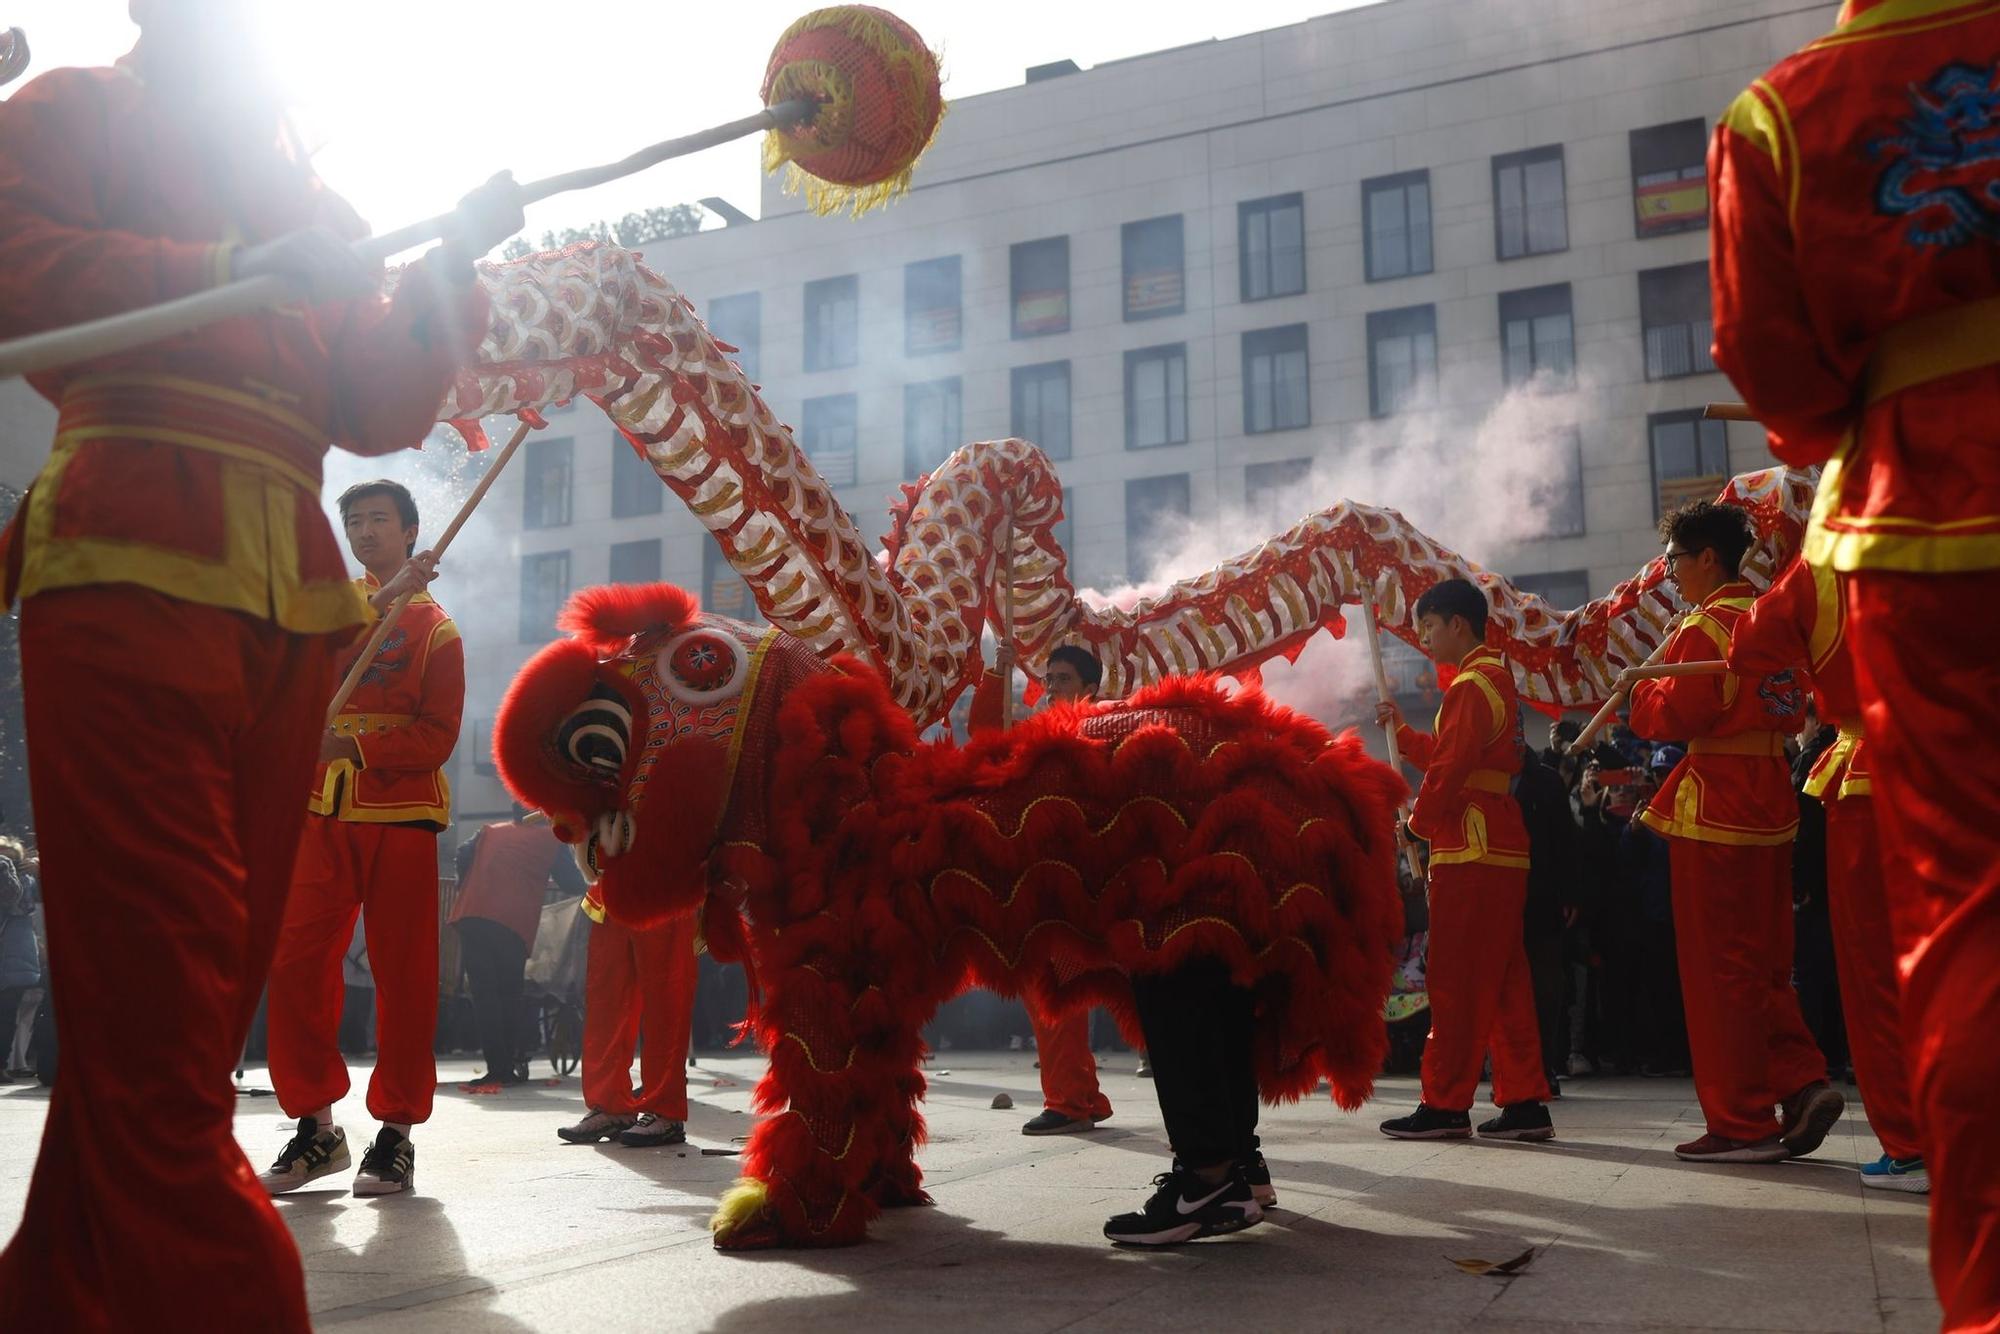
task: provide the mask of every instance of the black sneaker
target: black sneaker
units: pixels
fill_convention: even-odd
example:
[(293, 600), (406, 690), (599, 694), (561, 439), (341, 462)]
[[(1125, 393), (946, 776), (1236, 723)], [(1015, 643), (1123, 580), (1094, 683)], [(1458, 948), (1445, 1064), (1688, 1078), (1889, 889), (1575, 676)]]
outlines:
[(607, 1139), (614, 1139), (634, 1126), (635, 1118), (610, 1114), (593, 1107), (580, 1121), (571, 1126), (559, 1127), (556, 1132), (561, 1139), (572, 1144), (595, 1144)]
[(1096, 1123), (1088, 1117), (1073, 1118), (1053, 1109), (1046, 1109), (1022, 1126), (1023, 1135), (1038, 1136), (1088, 1132), (1096, 1129)]
[(409, 1139), (385, 1125), (366, 1153), (353, 1185), (353, 1195), (360, 1197), (378, 1196), (411, 1191), (414, 1185), (414, 1145)]
[(1106, 1222), (1103, 1235), (1115, 1243), (1136, 1246), (1165, 1246), (1243, 1230), (1262, 1221), (1262, 1212), (1242, 1171), (1233, 1169), (1221, 1184), (1211, 1186), (1189, 1171), (1163, 1173), (1153, 1178), (1157, 1189), (1142, 1211), (1115, 1216)]
[(259, 1176), (260, 1183), (273, 1195), (289, 1193), (321, 1177), (346, 1170), (351, 1160), (344, 1133), (337, 1125), (322, 1132), (315, 1118), (302, 1116), (298, 1121), (296, 1131), (270, 1168)]
[(1479, 1137), (1516, 1141), (1546, 1141), (1554, 1138), (1555, 1132), (1550, 1114), (1545, 1104), (1538, 1102), (1520, 1102), (1503, 1108), (1500, 1116), (1480, 1124), (1477, 1131)]
[(1263, 1209), (1275, 1208), (1277, 1204), (1277, 1197), (1266, 1162), (1260, 1151), (1255, 1151), (1243, 1165), (1243, 1174), (1258, 1205)]
[(639, 1115), (631, 1127), (620, 1132), (615, 1138), (621, 1146), (638, 1148), (671, 1146), (686, 1143), (685, 1127), (683, 1121), (666, 1119), (649, 1112)]
[(1454, 1139), (1469, 1138), (1472, 1132), (1468, 1113), (1464, 1111), (1453, 1112), (1436, 1109), (1420, 1102), (1414, 1112), (1409, 1115), (1381, 1122), (1379, 1128), (1388, 1137), (1411, 1140)]

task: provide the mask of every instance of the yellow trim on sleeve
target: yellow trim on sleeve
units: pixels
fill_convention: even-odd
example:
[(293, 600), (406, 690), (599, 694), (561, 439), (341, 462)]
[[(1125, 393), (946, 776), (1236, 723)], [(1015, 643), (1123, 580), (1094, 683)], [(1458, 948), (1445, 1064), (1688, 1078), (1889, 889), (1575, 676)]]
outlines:
[(1723, 115), (1722, 125), (1741, 136), (1769, 157), (1785, 192), (1787, 223), (1796, 229), (1798, 206), (1802, 177), (1796, 139), (1788, 111), (1776, 90), (1767, 80), (1759, 79), (1737, 96)]

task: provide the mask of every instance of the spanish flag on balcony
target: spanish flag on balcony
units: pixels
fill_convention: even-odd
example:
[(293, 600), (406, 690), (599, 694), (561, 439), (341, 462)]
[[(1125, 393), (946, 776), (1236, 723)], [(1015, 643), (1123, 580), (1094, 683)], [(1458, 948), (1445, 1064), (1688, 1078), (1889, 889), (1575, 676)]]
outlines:
[(1643, 234), (1658, 230), (1677, 230), (1687, 224), (1705, 221), (1708, 205), (1706, 178), (1699, 177), (1637, 185), (1635, 193), (1639, 231)]

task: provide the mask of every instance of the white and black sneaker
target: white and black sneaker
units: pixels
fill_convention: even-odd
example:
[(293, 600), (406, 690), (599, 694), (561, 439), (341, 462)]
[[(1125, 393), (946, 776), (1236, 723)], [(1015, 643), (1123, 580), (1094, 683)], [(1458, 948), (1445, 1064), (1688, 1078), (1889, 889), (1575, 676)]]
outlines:
[(682, 1121), (663, 1118), (651, 1113), (641, 1113), (631, 1127), (620, 1132), (616, 1137), (619, 1144), (628, 1147), (659, 1147), (686, 1143), (685, 1125)]
[(270, 1168), (259, 1176), (260, 1182), (272, 1196), (294, 1191), (321, 1177), (346, 1170), (351, 1160), (344, 1133), (337, 1125), (322, 1131), (314, 1117), (302, 1117), (298, 1121), (295, 1133)]
[(353, 1185), (353, 1194), (358, 1197), (379, 1196), (410, 1191), (414, 1186), (414, 1146), (411, 1140), (389, 1127), (384, 1126), (366, 1153)]
[(1194, 1173), (1179, 1169), (1153, 1178), (1157, 1189), (1142, 1211), (1114, 1216), (1104, 1226), (1104, 1235), (1115, 1243), (1136, 1246), (1166, 1246), (1243, 1230), (1262, 1221), (1263, 1214), (1241, 1169), (1233, 1169), (1221, 1183), (1211, 1186)]

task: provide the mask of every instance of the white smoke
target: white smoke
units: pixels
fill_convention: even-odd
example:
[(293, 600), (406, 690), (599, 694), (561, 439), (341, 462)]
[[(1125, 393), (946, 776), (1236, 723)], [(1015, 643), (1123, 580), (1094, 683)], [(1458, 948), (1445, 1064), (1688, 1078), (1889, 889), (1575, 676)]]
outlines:
[[(1548, 534), (1552, 513), (1580, 488), (1577, 427), (1599, 394), (1594, 383), (1558, 388), (1540, 380), (1510, 390), (1483, 412), (1461, 406), (1479, 397), (1471, 371), (1446, 375), (1434, 407), (1354, 427), (1335, 446), (1318, 448), (1307, 476), (1253, 510), (1242, 504), (1221, 505), (1212, 517), (1168, 517), (1155, 543), (1167, 553), (1156, 563), (1152, 580), (1101, 590), (1078, 590), (1084, 601), (1126, 609), (1181, 580), (1212, 570), (1307, 516), (1345, 500), (1399, 510), (1414, 526), (1461, 556), (1488, 568), (1502, 568), (1515, 547)], [(1294, 664), (1275, 657), (1262, 667), (1263, 687), (1272, 697), (1333, 727), (1372, 723), (1376, 688), (1359, 607), (1349, 607), (1345, 639), (1316, 634)], [(1394, 637), (1383, 631), (1385, 649)]]

